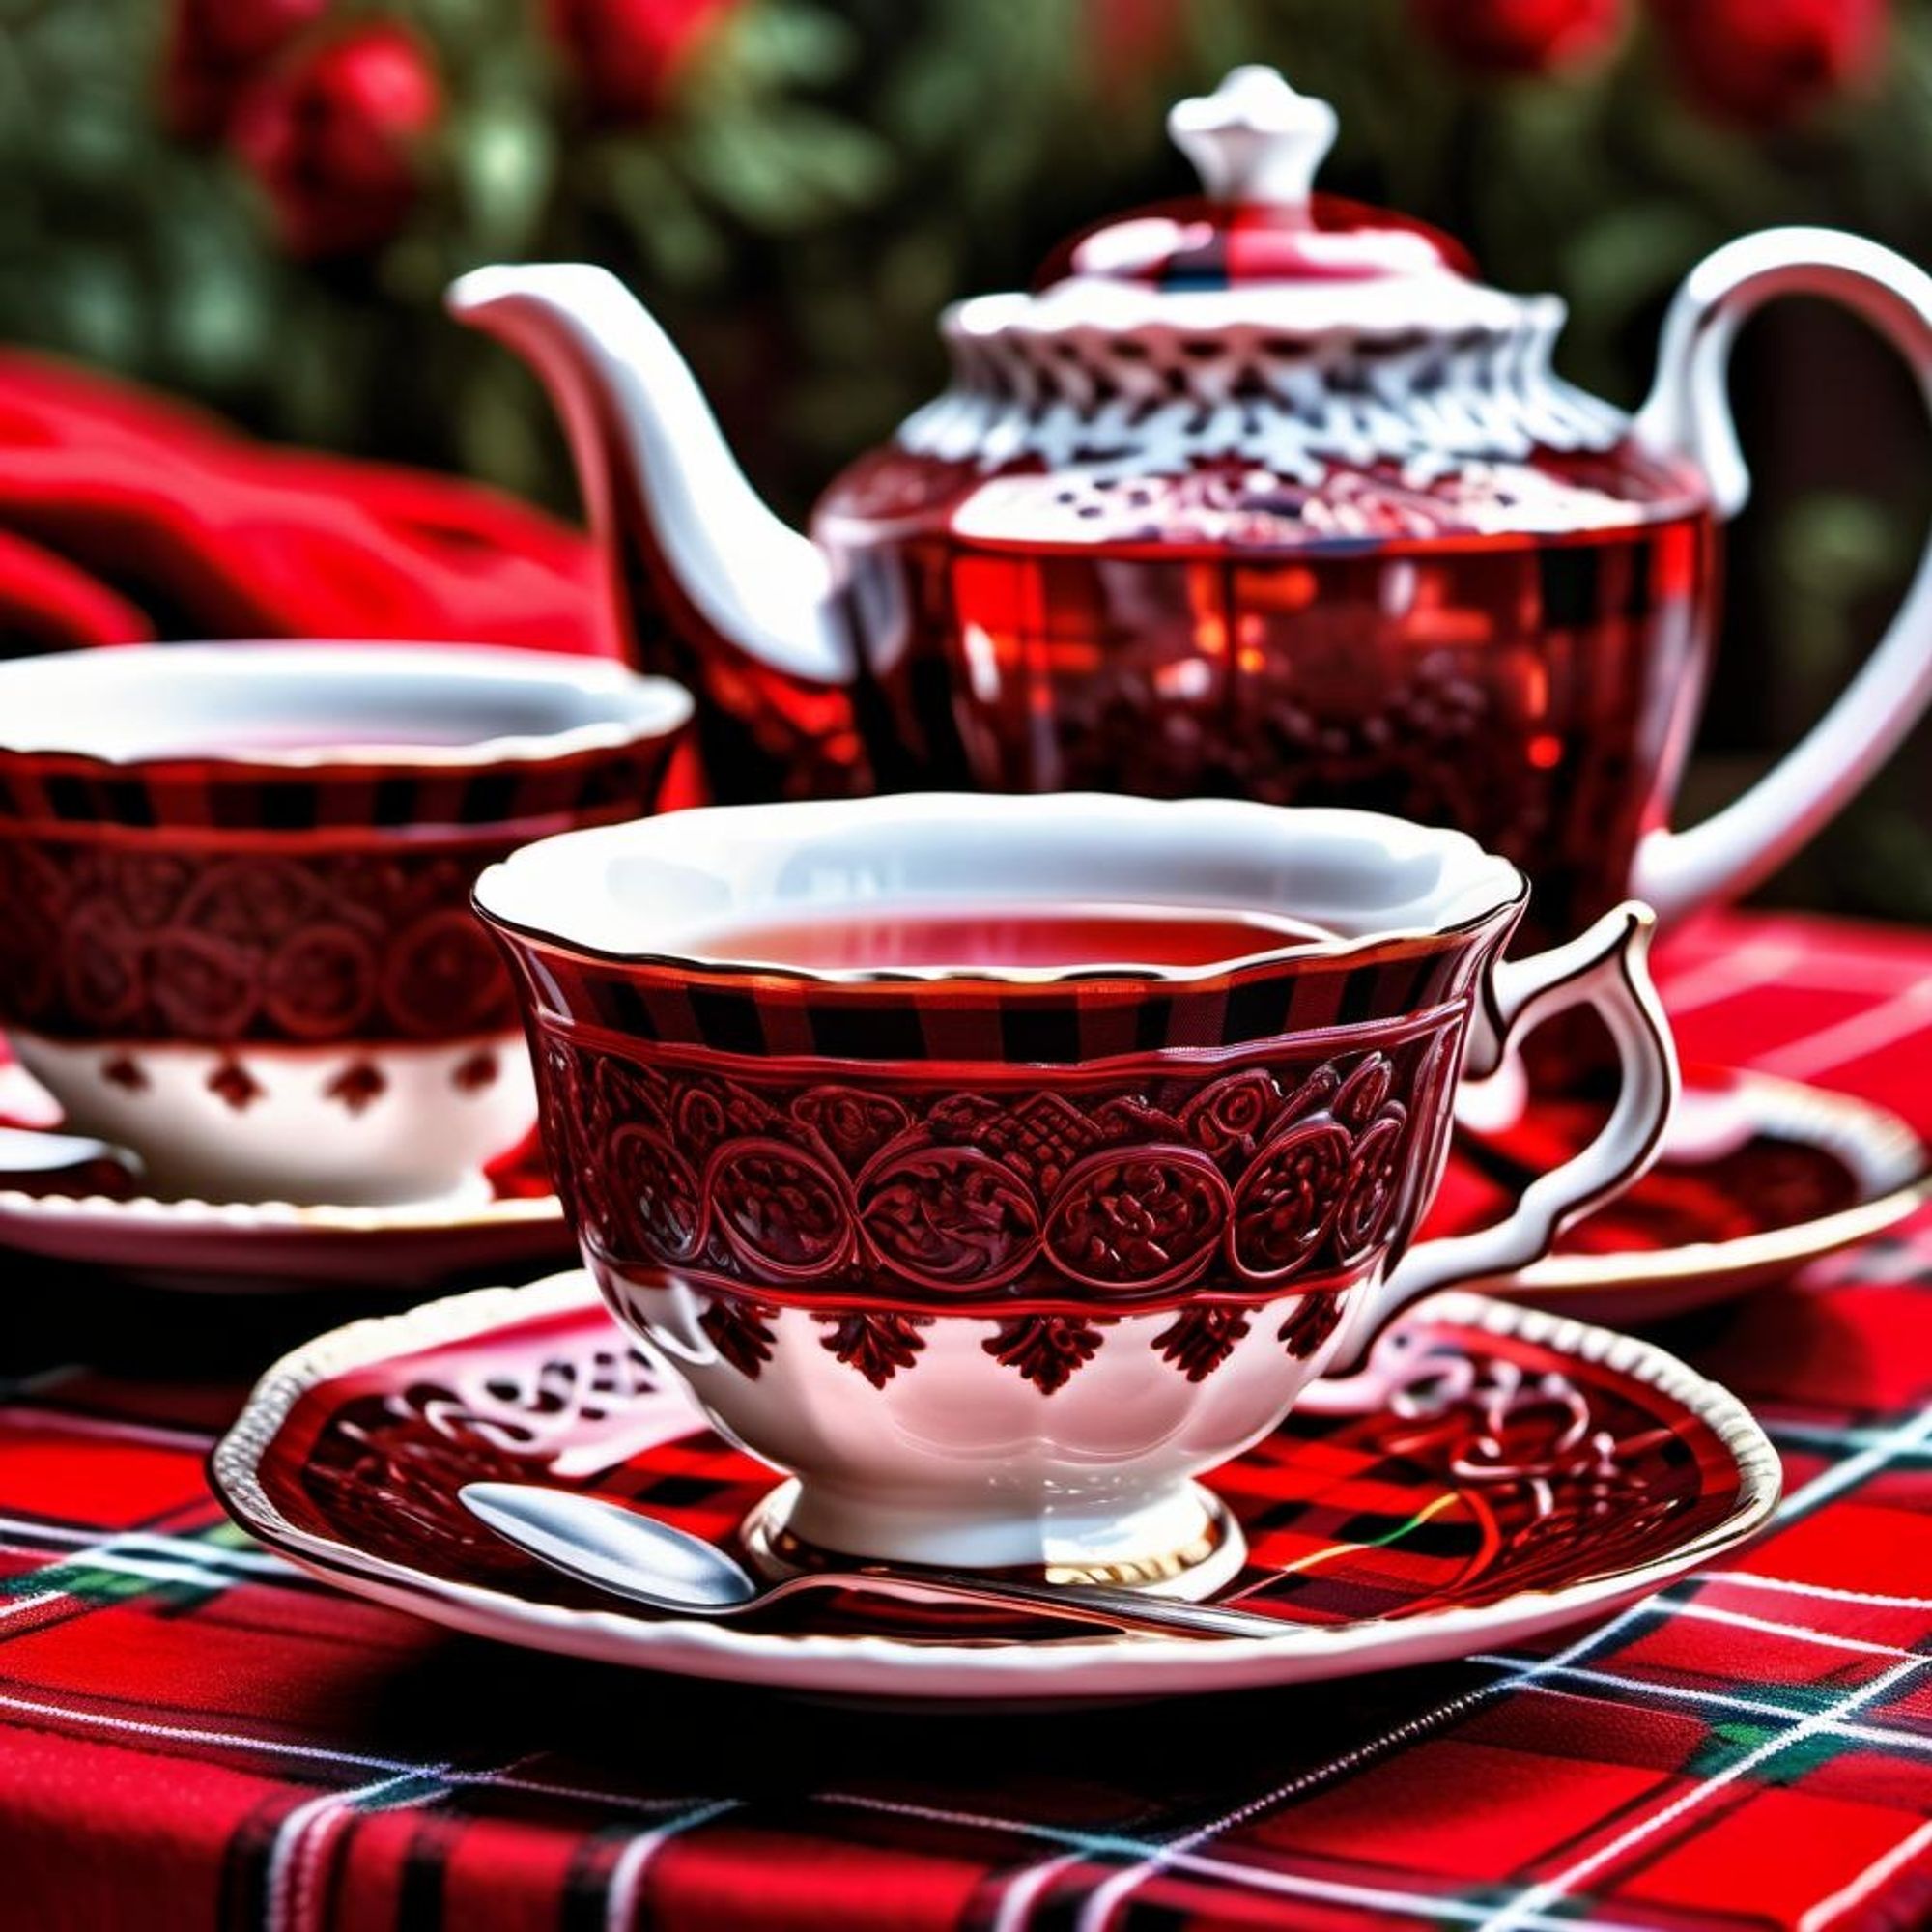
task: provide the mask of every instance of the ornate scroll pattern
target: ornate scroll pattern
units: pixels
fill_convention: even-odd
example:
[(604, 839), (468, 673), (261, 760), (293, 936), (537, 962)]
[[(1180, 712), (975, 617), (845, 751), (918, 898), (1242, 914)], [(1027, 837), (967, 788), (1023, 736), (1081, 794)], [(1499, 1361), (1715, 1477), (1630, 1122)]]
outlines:
[(709, 1057), (612, 1050), (551, 1033), (539, 1056), (547, 1127), (585, 1246), (610, 1272), (668, 1270), (713, 1293), (720, 1324), (733, 1324), (725, 1358), (753, 1377), (770, 1354), (738, 1327), (790, 1302), (834, 1324), (825, 1345), (877, 1386), (913, 1363), (924, 1345), (911, 1317), (985, 1312), (1001, 1322), (987, 1351), (1050, 1393), (1096, 1352), (1104, 1317), (1174, 1307), (1178, 1318), (1153, 1346), (1195, 1380), (1224, 1360), (1247, 1327), (1204, 1313), (1278, 1298), (1293, 1304), (1278, 1338), (1297, 1359), (1314, 1353), (1340, 1321), (1342, 1292), (1376, 1266), (1414, 1216), (1461, 1022), (1460, 1009), (1334, 1032), (1208, 1065), (1151, 1055), (1051, 1087), (984, 1077), (971, 1089), (897, 1070), (862, 1089), (775, 1063), (753, 1078)]
[[(1366, 1374), (1362, 1407), (1348, 1416), (1296, 1416), (1283, 1433), (1247, 1454), (1268, 1471), (1261, 1488), (1284, 1499), (1269, 1520), (1305, 1555), (1304, 1507), (1333, 1535), (1336, 1453), (1372, 1471), (1391, 1524), (1449, 1493), (1456, 1507), (1436, 1521), (1462, 1524), (1454, 1560), (1437, 1545), (1415, 1567), (1404, 1567), (1400, 1539), (1379, 1552), (1373, 1575), (1378, 1617), (1488, 1604), (1523, 1589), (1557, 1588), (1644, 1563), (1673, 1540), (1722, 1504), (1736, 1476), (1728, 1460), (1713, 1455), (1706, 1430), (1638, 1375), (1585, 1368), (1547, 1347), (1428, 1320), (1403, 1323), (1378, 1343)], [(567, 1329), (521, 1329), (427, 1358), (405, 1357), (325, 1390), (312, 1444), (282, 1463), (275, 1483), (293, 1514), (297, 1490), (325, 1531), (360, 1548), (453, 1578), (497, 1584), (530, 1565), (468, 1516), (456, 1493), (466, 1482), (495, 1478), (589, 1486), (709, 1536), (770, 1478), (724, 1455), (685, 1402), (660, 1386), (647, 1361), (620, 1345), (595, 1311)], [(1300, 1567), (1264, 1587), (1285, 1605), (1332, 1581), (1336, 1565)]]
[(1399, 1327), (1378, 1339), (1363, 1376), (1364, 1397), (1385, 1406), (1377, 1425), (1384, 1453), (1411, 1461), (1458, 1491), (1508, 1556), (1512, 1587), (1538, 1589), (1575, 1577), (1578, 1550), (1585, 1545), (1606, 1569), (1643, 1560), (1666, 1519), (1682, 1505), (1679, 1487), (1657, 1479), (1662, 1466), (1676, 1463), (1680, 1446), (1668, 1429), (1637, 1429), (1594, 1391), (1558, 1370), (1525, 1368), (1508, 1355), (1446, 1348), (1424, 1328)]
[(52, 1037), (227, 1043), (272, 1041), (304, 1045), (390, 1040), (435, 1041), (515, 1030), (516, 1010), (508, 977), (468, 901), (473, 878), (495, 852), (412, 850), (398, 846), (293, 856), (271, 851), (151, 850), (10, 837), (0, 839), (0, 1009), (11, 1021)]
[(411, 1559), (425, 1547), (461, 1548), (466, 1564), (488, 1572), (526, 1568), (526, 1561), (471, 1517), (456, 1493), (466, 1483), (487, 1480), (529, 1481), (584, 1479), (701, 1426), (683, 1395), (665, 1386), (645, 1356), (617, 1343), (579, 1338), (574, 1347), (456, 1368), (380, 1392), (353, 1397), (330, 1415), (302, 1472), (303, 1485), (322, 1509), (354, 1521), (366, 1548)]

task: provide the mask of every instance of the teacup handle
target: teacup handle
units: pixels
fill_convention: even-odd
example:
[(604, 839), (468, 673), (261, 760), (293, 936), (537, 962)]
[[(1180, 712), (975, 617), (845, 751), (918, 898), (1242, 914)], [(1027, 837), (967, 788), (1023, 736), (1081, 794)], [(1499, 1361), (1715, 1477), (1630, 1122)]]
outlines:
[[(1932, 406), (1932, 276), (1876, 242), (1833, 230), (1791, 226), (1747, 236), (1716, 250), (1685, 279), (1666, 319), (1654, 388), (1634, 421), (1639, 442), (1690, 459), (1705, 471), (1719, 515), (1729, 518), (1747, 500), (1750, 479), (1736, 439), (1725, 384), (1731, 346), (1740, 324), (1764, 301), (1791, 293), (1830, 297), (1855, 311), (1900, 350)], [(1932, 542), (1928, 545), (1906, 599), (1883, 639), (1833, 706), (1778, 764), (1725, 809), (1685, 832), (1652, 829), (1634, 855), (1630, 890), (1667, 922), (1711, 899), (1743, 892), (1780, 863), (1833, 815), (1886, 759), (1932, 698)]]
[[(1680, 1075), (1672, 1037), (1646, 963), (1655, 919), (1648, 907), (1630, 901), (1606, 914), (1577, 938), (1533, 956), (1497, 964), (1473, 1026), (1464, 1067), (1470, 1078), (1485, 1079), (1510, 1060), (1520, 1040), (1548, 1019), (1582, 1006), (1595, 1009), (1613, 1039), (1621, 1081), (1610, 1115), (1594, 1139), (1571, 1158), (1532, 1180), (1507, 1218), (1466, 1235), (1439, 1237), (1414, 1245), (1372, 1293), (1358, 1297), (1326, 1373), (1342, 1372), (1353, 1364), (1370, 1339), (1399, 1311), (1423, 1296), (1455, 1284), (1507, 1275), (1544, 1257), (1564, 1228), (1636, 1179), (1654, 1162), (1677, 1095)], [(1303, 1406), (1324, 1407), (1321, 1383), (1302, 1397)]]

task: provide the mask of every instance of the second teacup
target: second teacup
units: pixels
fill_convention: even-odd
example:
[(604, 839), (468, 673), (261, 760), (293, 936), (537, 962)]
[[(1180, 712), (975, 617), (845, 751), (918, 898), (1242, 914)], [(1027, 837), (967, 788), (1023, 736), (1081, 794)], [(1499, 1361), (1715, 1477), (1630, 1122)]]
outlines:
[[(1233, 803), (938, 796), (698, 811), (547, 840), (483, 874), (476, 900), (516, 966), (536, 1056), (546, 1138), (585, 1258), (617, 1318), (675, 1366), (722, 1431), (794, 1478), (758, 1511), (746, 1534), (769, 1568), (812, 1562), (818, 1552), (1208, 1590), (1241, 1560), (1235, 1520), (1194, 1480), (1274, 1428), (1306, 1385), (1417, 1294), (1537, 1259), (1565, 1220), (1630, 1182), (1653, 1156), (1675, 1089), (1674, 1058), (1644, 967), (1649, 915), (1624, 906), (1563, 949), (1499, 966), (1528, 890), (1517, 869), (1460, 836), (1374, 815)], [(1493, 1070), (1508, 1040), (1553, 1012), (1587, 1003), (1604, 1017), (1621, 1054), (1622, 1091), (1597, 1141), (1529, 1187), (1508, 1220), (1477, 1236), (1410, 1245), (1441, 1176), (1459, 1079)]]
[(536, 1109), (508, 980), (468, 902), (478, 870), (530, 838), (648, 810), (692, 705), (680, 687), (603, 663), (502, 649), (374, 645), (223, 644), (116, 649), (0, 664), (0, 1025), (76, 1131), (135, 1148), (156, 1191), (212, 1198), (379, 1205), (482, 1187), (481, 1167), (529, 1133)]

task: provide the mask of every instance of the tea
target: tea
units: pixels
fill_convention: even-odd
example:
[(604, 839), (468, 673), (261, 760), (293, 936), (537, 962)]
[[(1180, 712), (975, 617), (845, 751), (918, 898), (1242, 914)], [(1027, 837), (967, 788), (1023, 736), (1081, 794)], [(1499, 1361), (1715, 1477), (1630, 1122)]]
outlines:
[(884, 909), (838, 907), (711, 930), (696, 943), (708, 954), (805, 969), (991, 969), (1045, 971), (1116, 966), (1205, 967), (1264, 952), (1300, 950), (1330, 940), (1334, 935), (1304, 922), (1233, 909), (1076, 903), (898, 905)]

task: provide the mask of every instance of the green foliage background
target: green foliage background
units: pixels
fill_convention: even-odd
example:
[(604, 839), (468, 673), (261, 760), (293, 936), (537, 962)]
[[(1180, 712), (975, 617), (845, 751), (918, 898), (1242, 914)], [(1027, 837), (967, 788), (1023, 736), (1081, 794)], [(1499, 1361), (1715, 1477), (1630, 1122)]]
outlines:
[[(1765, 223), (1813, 220), (1863, 230), (1922, 260), (1932, 246), (1932, 0), (1902, 0), (1884, 82), (1774, 138), (1718, 127), (1678, 99), (1642, 27), (1611, 65), (1580, 79), (1478, 84), (1416, 42), (1400, 0), (1218, 0), (1174, 11), (1172, 31), (1137, 0), (746, 0), (707, 35), (650, 122), (614, 128), (588, 119), (534, 0), (339, 0), (336, 14), (407, 19), (434, 47), (450, 103), (411, 225), (374, 259), (316, 268), (285, 257), (259, 191), (229, 157), (170, 139), (157, 109), (162, 0), (0, 0), (0, 338), (40, 345), (200, 400), (275, 437), (463, 469), (565, 508), (573, 490), (548, 405), (510, 355), (443, 318), (440, 292), (462, 270), (497, 258), (590, 256), (629, 277), (692, 353), (753, 472), (794, 513), (837, 463), (882, 435), (940, 380), (933, 313), (956, 296), (1023, 282), (1051, 242), (1098, 214), (1192, 185), (1162, 133), (1164, 104), (1242, 60), (1268, 59), (1341, 109), (1343, 132), (1323, 185), (1413, 212), (1464, 237), (1493, 282), (1567, 296), (1566, 373), (1624, 404), (1642, 394), (1662, 306), (1687, 268), (1718, 242)], [(1917, 555), (1932, 488), (1912, 385), (1856, 327), (1795, 312), (1754, 327), (1739, 365), (1740, 411), (1761, 489), (1732, 542), (1731, 617), (1698, 781), (1719, 794), (1815, 713), (1876, 631)], [(1925, 733), (1780, 890), (1814, 901), (1932, 920)]]

